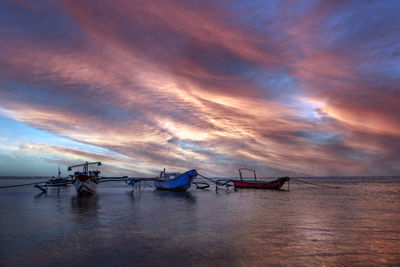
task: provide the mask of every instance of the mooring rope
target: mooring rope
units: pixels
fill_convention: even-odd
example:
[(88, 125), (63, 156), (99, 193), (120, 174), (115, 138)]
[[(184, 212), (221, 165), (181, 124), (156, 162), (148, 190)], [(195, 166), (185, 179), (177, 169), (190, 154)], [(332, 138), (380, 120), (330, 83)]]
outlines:
[(34, 185), (36, 184), (45, 183), (48, 181), (40, 181), (42, 182), (37, 182), (24, 184), (12, 185), (4, 186), (0, 186), (0, 189), (5, 188), (19, 187), (22, 186)]
[(333, 186), (325, 185), (317, 184), (305, 181), (295, 178), (290, 178), (293, 180), (296, 182), (296, 181), (301, 182), (303, 183), (312, 185), (317, 186), (331, 188), (341, 188), (337, 186)]

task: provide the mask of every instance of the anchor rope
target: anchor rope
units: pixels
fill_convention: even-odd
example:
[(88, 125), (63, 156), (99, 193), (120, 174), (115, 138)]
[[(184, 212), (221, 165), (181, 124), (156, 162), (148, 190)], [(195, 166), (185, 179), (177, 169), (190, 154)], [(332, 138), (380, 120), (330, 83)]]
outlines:
[(290, 178), (296, 182), (297, 181), (303, 183), (312, 185), (317, 186), (331, 188), (341, 188), (337, 186), (333, 186), (325, 185), (317, 184), (305, 181), (295, 178)]

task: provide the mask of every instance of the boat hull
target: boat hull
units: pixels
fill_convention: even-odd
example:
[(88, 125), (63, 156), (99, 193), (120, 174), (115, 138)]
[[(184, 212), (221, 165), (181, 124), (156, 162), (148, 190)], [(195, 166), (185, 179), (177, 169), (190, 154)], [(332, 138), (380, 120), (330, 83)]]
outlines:
[(283, 177), (273, 181), (266, 181), (246, 180), (232, 180), (233, 183), (235, 188), (240, 188), (259, 189), (265, 189), (278, 190), (283, 186), (285, 182), (290, 180), (291, 179), (287, 177)]
[(181, 192), (185, 192), (191, 185), (193, 181), (196, 177), (197, 175), (197, 171), (195, 170), (190, 170), (173, 179), (159, 179), (154, 181), (154, 185), (157, 189), (162, 190), (176, 191)]
[(91, 194), (95, 194), (97, 189), (97, 182), (94, 180), (88, 177), (89, 176), (84, 177), (81, 175), (74, 179), (73, 183), (76, 189), (78, 195)]

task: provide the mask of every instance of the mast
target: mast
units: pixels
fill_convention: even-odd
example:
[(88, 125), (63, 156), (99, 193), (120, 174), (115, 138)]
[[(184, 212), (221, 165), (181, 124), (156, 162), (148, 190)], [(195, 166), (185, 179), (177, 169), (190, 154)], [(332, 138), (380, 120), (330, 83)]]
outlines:
[(60, 173), (61, 175), (60, 169), (60, 165), (59, 163), (58, 170), (58, 179), (60, 179)]

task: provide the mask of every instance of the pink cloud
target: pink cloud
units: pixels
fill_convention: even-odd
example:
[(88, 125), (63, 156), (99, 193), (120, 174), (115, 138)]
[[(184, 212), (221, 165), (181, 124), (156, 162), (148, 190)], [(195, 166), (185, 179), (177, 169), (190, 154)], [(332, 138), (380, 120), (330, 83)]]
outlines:
[[(149, 172), (164, 166), (177, 169), (195, 167), (215, 175), (234, 175), (236, 169), (245, 165), (260, 169), (263, 175), (336, 175), (385, 172), (392, 173), (397, 163), (393, 160), (389, 167), (382, 161), (400, 155), (397, 149), (388, 149), (386, 139), (398, 145), (400, 136), (398, 81), (365, 66), (376, 59), (364, 50), (357, 52), (351, 40), (336, 41), (332, 36), (340, 36), (336, 27), (328, 27), (325, 18), (335, 18), (336, 6), (331, 2), (312, 7), (293, 17), (287, 5), (279, 5), (272, 17), (259, 20), (264, 23), (273, 19), (275, 29), (266, 31), (241, 21), (236, 12), (221, 9), (217, 4), (210, 2), (200, 5), (176, 1), (166, 3), (118, 1), (113, 3), (105, 1), (64, 1), (62, 9), (79, 31), (78, 38), (68, 45), (33, 38), (27, 34), (9, 33), (2, 39), (1, 72), (0, 106), (16, 119), (37, 128), (82, 142), (104, 147), (133, 159), (127, 166)], [(71, 151), (67, 148), (53, 148), (42, 144), (51, 153), (65, 150), (68, 155), (92, 156), (80, 151)], [(103, 157), (117, 167), (119, 163), (111, 158)], [(380, 162), (378, 166), (371, 166), (369, 162)]]

